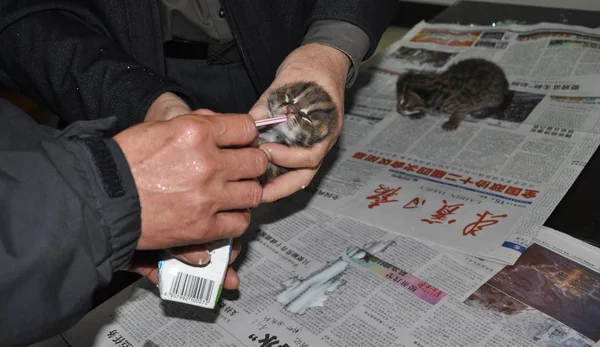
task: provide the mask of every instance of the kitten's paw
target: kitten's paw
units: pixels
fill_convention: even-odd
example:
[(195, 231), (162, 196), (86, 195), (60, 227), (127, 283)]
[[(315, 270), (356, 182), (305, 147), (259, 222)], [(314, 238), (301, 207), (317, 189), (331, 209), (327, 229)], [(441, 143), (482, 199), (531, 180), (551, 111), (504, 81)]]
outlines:
[(399, 109), (397, 109), (397, 113), (402, 116), (404, 117), (408, 117), (408, 115), (404, 113)]
[(447, 121), (442, 125), (442, 129), (448, 131), (452, 131), (457, 129), (458, 128), (458, 124), (455, 123), (450, 121)]
[(421, 119), (425, 117), (425, 114), (423, 113), (419, 113), (421, 114), (414, 114), (409, 116), (410, 119), (415, 120)]
[(474, 119), (484, 119), (488, 117), (489, 116), (487, 111), (483, 110), (479, 111), (475, 111), (471, 113), (471, 117)]

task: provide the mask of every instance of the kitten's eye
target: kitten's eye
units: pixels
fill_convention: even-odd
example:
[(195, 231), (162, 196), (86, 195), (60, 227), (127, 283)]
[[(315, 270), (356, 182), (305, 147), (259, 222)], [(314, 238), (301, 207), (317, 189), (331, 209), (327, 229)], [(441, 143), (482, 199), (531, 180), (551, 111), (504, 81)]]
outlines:
[(311, 120), (306, 117), (301, 117), (301, 119), (302, 121), (307, 123), (311, 125), (311, 126), (313, 125)]

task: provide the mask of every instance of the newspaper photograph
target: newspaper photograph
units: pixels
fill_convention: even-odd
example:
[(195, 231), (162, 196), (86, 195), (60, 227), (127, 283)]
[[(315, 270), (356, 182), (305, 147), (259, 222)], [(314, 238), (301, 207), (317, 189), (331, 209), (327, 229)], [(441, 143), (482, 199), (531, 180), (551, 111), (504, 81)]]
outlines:
[[(600, 250), (543, 225), (600, 144), (600, 30), (556, 24), (514, 25), (487, 27), (430, 24), (422, 22), (381, 54), (367, 62), (345, 101), (345, 122), (339, 140), (327, 156), (312, 184), (296, 194), (252, 211), (252, 224), (242, 238), (243, 248), (234, 265), (240, 279), (239, 291), (224, 291), (215, 310), (161, 300), (158, 288), (143, 278), (95, 309), (62, 336), (73, 347), (171, 347), (194, 346), (300, 347), (355, 347), (374, 346), (417, 347), (463, 346), (488, 347), (600, 346)], [(501, 108), (488, 106), (452, 117), (426, 105), (446, 94), (396, 86), (399, 77), (408, 72), (443, 72), (455, 63), (472, 58), (484, 58), (500, 66), (507, 77), (506, 99)], [(194, 296), (198, 289), (180, 291)]]
[[(514, 264), (531, 242), (537, 231), (566, 193), (600, 144), (600, 75), (596, 73), (581, 74), (577, 65), (600, 65), (600, 49), (594, 42), (600, 41), (600, 31), (562, 25), (541, 24), (532, 26), (478, 27), (419, 23), (401, 40), (368, 63), (348, 98), (347, 119), (355, 112), (376, 115), (378, 120), (359, 140), (357, 135), (347, 136), (353, 141), (342, 142), (342, 148), (307, 189), (294, 197), (311, 205), (355, 218), (387, 230), (438, 244), (456, 251), (508, 265)], [(396, 84), (402, 74), (447, 70), (459, 62), (473, 58), (484, 58), (500, 66), (505, 72), (510, 100), (503, 109), (483, 114), (472, 112), (453, 130), (444, 129), (449, 116), (437, 114), (433, 109), (418, 117), (403, 114), (398, 107), (402, 92)], [(571, 52), (571, 45), (558, 45), (553, 41), (566, 38), (590, 43), (577, 48), (577, 58), (568, 65), (573, 71), (556, 76), (541, 68), (548, 65), (551, 56), (563, 62), (564, 51)]]

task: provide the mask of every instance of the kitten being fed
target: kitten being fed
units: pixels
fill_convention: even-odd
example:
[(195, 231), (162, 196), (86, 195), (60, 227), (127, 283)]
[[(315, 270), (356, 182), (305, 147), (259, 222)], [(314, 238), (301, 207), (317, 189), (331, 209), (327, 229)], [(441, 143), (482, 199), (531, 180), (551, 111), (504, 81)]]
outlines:
[[(292, 146), (311, 147), (320, 142), (331, 133), (336, 125), (338, 111), (330, 96), (324, 89), (314, 82), (297, 82), (284, 85), (270, 93), (267, 100), (270, 118), (286, 115), (288, 121), (270, 127), (260, 132), (259, 139), (259, 144), (267, 142), (274, 142)], [(266, 173), (258, 179), (264, 184), (285, 173), (290, 170), (269, 163)]]
[(450, 114), (449, 120), (442, 125), (443, 130), (455, 130), (465, 118), (469, 115), (476, 119), (483, 119), (503, 112), (511, 104), (514, 92), (509, 90), (509, 83), (502, 68), (489, 60), (474, 58), (460, 61), (452, 65), (442, 72), (430, 71), (410, 71), (403, 74), (397, 80), (397, 112), (412, 119), (418, 119), (423, 117), (427, 114)]

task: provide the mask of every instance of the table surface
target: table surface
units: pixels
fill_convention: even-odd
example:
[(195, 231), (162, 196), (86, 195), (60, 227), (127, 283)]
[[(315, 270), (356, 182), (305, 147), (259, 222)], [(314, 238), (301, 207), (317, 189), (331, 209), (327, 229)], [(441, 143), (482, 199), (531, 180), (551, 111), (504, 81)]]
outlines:
[[(580, 11), (567, 9), (547, 8), (475, 2), (471, 1), (461, 1), (450, 7), (430, 21), (434, 23), (449, 23), (465, 25), (473, 24), (488, 25), (497, 22), (509, 20), (521, 22), (525, 24), (534, 24), (542, 22), (558, 23), (596, 28), (600, 27), (600, 12), (590, 11)], [(544, 225), (596, 245), (600, 245), (600, 178), (600, 151), (597, 150), (578, 178), (553, 212)]]
[[(488, 25), (492, 23), (507, 20), (521, 21), (530, 24), (541, 22), (552, 22), (585, 26), (595, 28), (600, 26), (600, 12), (578, 11), (565, 9), (547, 8), (462, 1), (455, 4), (435, 17), (431, 22), (443, 23)], [(600, 175), (600, 151), (597, 151), (567, 194), (544, 225), (588, 242), (600, 244), (600, 233), (596, 225), (600, 225), (600, 213), (596, 213), (596, 206), (600, 206), (600, 182), (596, 181), (595, 177)], [(98, 293), (94, 300), (96, 305), (100, 304), (139, 278), (137, 274), (121, 272), (116, 274), (112, 283), (106, 288)]]

